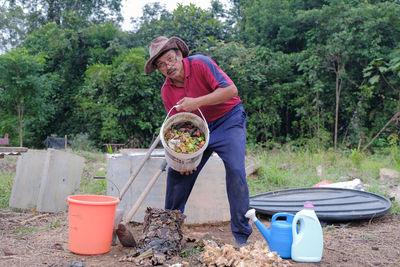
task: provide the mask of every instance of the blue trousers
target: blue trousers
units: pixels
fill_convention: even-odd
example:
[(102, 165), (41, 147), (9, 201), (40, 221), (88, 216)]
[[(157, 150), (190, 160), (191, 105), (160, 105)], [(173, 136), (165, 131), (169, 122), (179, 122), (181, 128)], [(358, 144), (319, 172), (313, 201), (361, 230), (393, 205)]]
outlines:
[(232, 110), (222, 117), (208, 124), (210, 135), (209, 143), (207, 149), (204, 151), (202, 159), (196, 171), (190, 175), (182, 175), (171, 168), (168, 169), (166, 194), (165, 209), (173, 209), (184, 211), (185, 206), (199, 173), (213, 152), (215, 151), (223, 161), (226, 172), (226, 185), (231, 217), (231, 230), (238, 244), (245, 243), (252, 231), (248, 219), (243, 216), (249, 208), (249, 194), (246, 180), (245, 167), (246, 126), (246, 114), (241, 104), (237, 104)]

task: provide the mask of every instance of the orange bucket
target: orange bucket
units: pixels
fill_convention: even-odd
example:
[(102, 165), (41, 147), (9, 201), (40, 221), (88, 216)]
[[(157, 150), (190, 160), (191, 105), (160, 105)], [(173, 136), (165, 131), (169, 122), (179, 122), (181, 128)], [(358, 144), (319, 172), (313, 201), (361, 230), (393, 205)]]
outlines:
[(68, 197), (67, 201), (69, 205), (69, 250), (74, 253), (78, 254), (91, 255), (102, 254), (106, 253), (110, 250), (111, 246), (114, 218), (117, 204), (120, 202), (118, 198), (108, 196), (96, 195), (74, 195)]

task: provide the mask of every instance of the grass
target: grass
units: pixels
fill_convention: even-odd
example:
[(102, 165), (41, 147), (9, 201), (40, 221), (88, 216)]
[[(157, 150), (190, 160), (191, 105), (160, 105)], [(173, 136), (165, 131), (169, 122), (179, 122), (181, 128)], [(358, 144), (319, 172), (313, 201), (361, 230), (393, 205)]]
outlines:
[(61, 221), (60, 220), (56, 220), (55, 222), (50, 223), (49, 228), (53, 229), (61, 226)]
[(12, 185), (15, 174), (14, 168), (8, 166), (15, 166), (16, 164), (17, 158), (15, 157), (6, 157), (2, 159), (0, 159), (0, 208), (7, 208), (8, 206), (9, 201), (12, 189)]
[(0, 208), (7, 208), (8, 206), (9, 201), (11, 193), (12, 188), (12, 184), (14, 176), (14, 174), (12, 173), (0, 173)]
[(373, 239), (375, 236), (371, 234), (365, 233), (361, 235), (361, 238), (365, 240), (369, 239)]
[(100, 152), (91, 152), (79, 150), (79, 151), (74, 152), (78, 155), (85, 158), (85, 165), (83, 171), (83, 175), (81, 184), (77, 194), (86, 194), (105, 195), (106, 193), (107, 183), (106, 179), (94, 179), (95, 176), (100, 177), (106, 177), (106, 158), (104, 153)]
[[(283, 189), (294, 188), (309, 187), (323, 180), (328, 180), (333, 183), (347, 181), (359, 178), (365, 186), (365, 190), (370, 192), (389, 197), (389, 193), (384, 181), (379, 181), (379, 172), (380, 168), (387, 168), (399, 170), (398, 166), (390, 154), (377, 154), (371, 155), (363, 154), (357, 151), (344, 151), (340, 152), (326, 151), (321, 151), (317, 153), (310, 153), (306, 151), (299, 152), (283, 151), (265, 151), (256, 155), (260, 167), (258, 171), (258, 175), (256, 179), (248, 179), (249, 190), (251, 195)], [(396, 214), (400, 214), (399, 204), (392, 200), (392, 212)], [(321, 176), (317, 175), (317, 166), (322, 166), (323, 171)]]
[(13, 234), (22, 235), (38, 231), (40, 231), (40, 229), (38, 228), (22, 227), (20, 228), (14, 229), (10, 231), (10, 234)]
[[(365, 189), (370, 192), (389, 197), (389, 193), (387, 187), (383, 182), (379, 180), (379, 172), (380, 168), (388, 168), (400, 171), (399, 160), (394, 160), (393, 152), (385, 153), (377, 153), (372, 155), (360, 153), (358, 150), (346, 150), (338, 152), (328, 151), (319, 151), (315, 153), (311, 153), (307, 151), (277, 151), (268, 150), (260, 151), (252, 153), (261, 167), (259, 168), (257, 177), (248, 179), (250, 195), (276, 190), (292, 188), (309, 187), (325, 179), (333, 182), (339, 182), (351, 180), (358, 177), (364, 185), (369, 185)], [(75, 194), (89, 194), (106, 195), (107, 179), (93, 179), (94, 176), (106, 177), (107, 172), (106, 167), (106, 155), (102, 152), (91, 152), (80, 150), (73, 153), (85, 158), (85, 163), (80, 187)], [(4, 172), (0, 170), (0, 208), (7, 208), (12, 188), (12, 182), (15, 175), (15, 170), (11, 172), (9, 171)], [(17, 157), (5, 157), (0, 164), (0, 168), (9, 162), (15, 164)], [(398, 202), (392, 200), (392, 213), (400, 214), (400, 206)], [(316, 168), (322, 166), (322, 176), (318, 176)]]

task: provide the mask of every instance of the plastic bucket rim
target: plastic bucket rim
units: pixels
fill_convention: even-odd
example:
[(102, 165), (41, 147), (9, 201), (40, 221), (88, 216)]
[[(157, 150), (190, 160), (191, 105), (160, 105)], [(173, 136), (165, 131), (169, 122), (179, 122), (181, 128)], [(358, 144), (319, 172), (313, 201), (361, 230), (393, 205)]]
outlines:
[[(209, 131), (208, 124), (202, 118), (195, 114), (188, 112), (180, 112), (168, 118), (162, 125), (160, 130), (161, 140), (163, 146), (168, 152), (169, 153), (178, 158), (183, 158), (181, 157), (189, 158), (193, 158), (203, 153), (207, 147), (209, 142)], [(184, 154), (182, 153), (178, 153), (173, 150), (170, 148), (168, 146), (165, 142), (164, 137), (164, 133), (165, 125), (174, 118), (183, 115), (185, 115), (190, 116), (194, 118), (199, 118), (204, 122), (206, 130), (206, 142), (201, 149), (193, 153)]]
[[(111, 205), (115, 205), (119, 203), (120, 201), (119, 199), (111, 196), (97, 195), (70, 195), (69, 197), (68, 195), (67, 201), (70, 205), (70, 203), (85, 205), (90, 205), (94, 206), (99, 205), (97, 206)], [(91, 197), (94, 196), (99, 197), (97, 196), (105, 197), (110, 199), (110, 201), (94, 201), (82, 200), (74, 199), (74, 197)]]

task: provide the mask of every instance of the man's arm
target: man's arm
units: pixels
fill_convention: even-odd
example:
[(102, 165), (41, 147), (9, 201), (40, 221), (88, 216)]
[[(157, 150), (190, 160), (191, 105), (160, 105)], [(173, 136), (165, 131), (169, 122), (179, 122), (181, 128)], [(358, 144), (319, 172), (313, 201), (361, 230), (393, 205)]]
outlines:
[(189, 112), (196, 110), (202, 106), (206, 106), (219, 104), (224, 102), (238, 95), (238, 90), (234, 83), (228, 86), (223, 88), (217, 88), (216, 90), (209, 94), (195, 98), (185, 97), (178, 101), (177, 103), (179, 106), (175, 109), (178, 111), (183, 110)]

